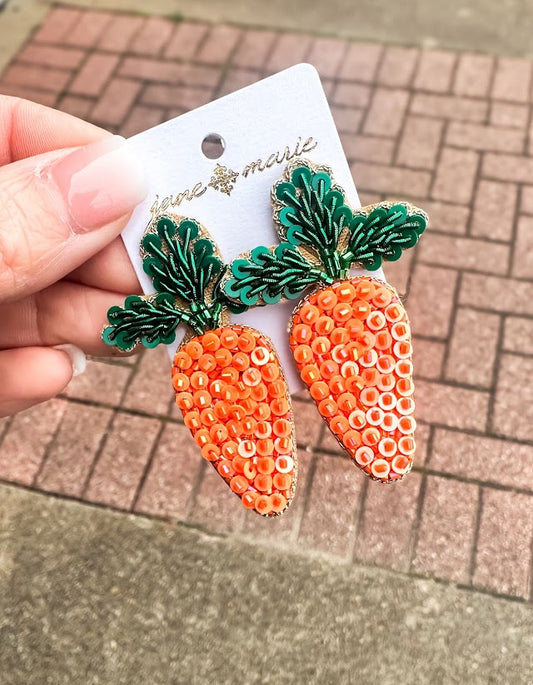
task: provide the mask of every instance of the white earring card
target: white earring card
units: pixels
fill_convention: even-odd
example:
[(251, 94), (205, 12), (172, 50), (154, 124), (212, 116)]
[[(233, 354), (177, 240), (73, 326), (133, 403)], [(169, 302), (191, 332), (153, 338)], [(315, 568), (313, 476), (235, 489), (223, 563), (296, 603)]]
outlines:
[[(141, 160), (148, 176), (149, 191), (146, 200), (137, 208), (123, 233), (123, 240), (145, 294), (153, 293), (152, 281), (143, 271), (140, 250), (140, 241), (149, 224), (162, 211), (193, 219), (204, 226), (218, 246), (221, 257), (228, 263), (238, 255), (260, 245), (272, 246), (279, 241), (273, 224), (270, 191), (289, 161), (299, 157), (329, 166), (333, 171), (335, 182), (344, 188), (347, 200), (354, 209), (360, 206), (354, 182), (317, 72), (310, 64), (300, 64), (130, 138), (127, 143)], [(277, 350), (291, 391), (297, 391), (303, 387), (294, 365), (288, 343), (287, 328), (293, 307), (298, 303), (293, 301), (252, 309), (240, 315), (232, 315), (232, 320), (256, 328), (271, 338)], [(206, 156), (203, 150), (216, 148), (219, 140), (223, 142), (222, 154), (215, 159)], [(171, 357), (186, 331), (178, 329), (175, 343), (168, 346)], [(383, 279), (382, 271), (376, 271), (372, 275)]]

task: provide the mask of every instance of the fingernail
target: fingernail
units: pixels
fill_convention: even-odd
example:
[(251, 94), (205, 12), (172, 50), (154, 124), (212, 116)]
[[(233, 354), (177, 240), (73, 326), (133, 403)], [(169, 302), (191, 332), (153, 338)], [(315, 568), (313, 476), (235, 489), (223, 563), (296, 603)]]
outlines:
[(73, 377), (80, 375), (86, 370), (86, 357), (84, 352), (76, 346), (72, 344), (63, 344), (54, 346), (55, 349), (65, 352), (68, 356), (72, 364), (73, 372)]
[(118, 136), (110, 136), (73, 152), (52, 165), (50, 172), (52, 179), (58, 187), (68, 208), (73, 231), (79, 232), (94, 230), (115, 220), (134, 209), (136, 205), (144, 199), (147, 189), (143, 168), (122, 137)]

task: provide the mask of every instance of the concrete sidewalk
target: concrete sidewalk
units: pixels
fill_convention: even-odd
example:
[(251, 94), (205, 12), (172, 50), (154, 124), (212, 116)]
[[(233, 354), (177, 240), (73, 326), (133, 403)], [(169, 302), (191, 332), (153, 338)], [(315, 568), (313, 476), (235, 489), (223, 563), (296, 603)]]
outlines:
[[(419, 443), (414, 473), (391, 489), (363, 480), (318, 419), (315, 408), (304, 396), (295, 398), (300, 464), (299, 493), (288, 514), (273, 522), (246, 513), (200, 456), (173, 403), (166, 351), (157, 349), (129, 359), (89, 362), (87, 373), (75, 379), (62, 397), (0, 423), (0, 471), (6, 512), (21, 512), (4, 525), (1, 552), (6, 576), (0, 594), (17, 629), (1, 645), (16, 685), (47, 672), (51, 682), (72, 682), (76, 658), (82, 683), (88, 666), (101, 670), (100, 683), (128, 682), (128, 674), (146, 674), (140, 661), (165, 663), (160, 682), (182, 682), (174, 672), (178, 658), (190, 682), (212, 682), (245, 664), (253, 682), (273, 682), (288, 661), (305, 683), (316, 670), (316, 682), (360, 682), (362, 672), (369, 682), (531, 682), (533, 670), (529, 640), (533, 573), (533, 191), (532, 61), (508, 56), (394, 46), (204, 21), (183, 21), (62, 6), (29, 19), (38, 23), (0, 76), (0, 91), (43, 102), (128, 136), (300, 61), (311, 61), (320, 72), (363, 203), (392, 198), (410, 199), (430, 213), (431, 227), (415, 251), (387, 267), (387, 277), (405, 296), (414, 331)], [(240, 645), (250, 624), (273, 656), (268, 668)], [(197, 650), (199, 630), (213, 632), (224, 610), (229, 616), (208, 657)], [(225, 588), (253, 588), (252, 611), (229, 599)], [(202, 569), (220, 569), (214, 585), (203, 586)], [(90, 622), (90, 655), (85, 661), (82, 623)], [(326, 642), (309, 671), (304, 660), (320, 652), (313, 622)], [(184, 598), (175, 579), (192, 570)], [(126, 605), (121, 604), (120, 570), (128, 580)], [(292, 658), (279, 640), (297, 635)], [(166, 622), (150, 644), (154, 615)], [(193, 605), (193, 582), (200, 583), (201, 599)], [(402, 644), (408, 644), (406, 658), (394, 667)], [(274, 592), (280, 586), (290, 594), (286, 604)], [(195, 641), (179, 643), (179, 630)], [(9, 26), (0, 13), (0, 35)], [(75, 586), (84, 602), (76, 605)], [(254, 580), (258, 568), (269, 570)]]
[(4, 685), (107, 683), (115, 685), (276, 684), (311, 684), (404, 685), (424, 683), (525, 683), (531, 683), (533, 643), (533, 615), (529, 607), (427, 580), (414, 580), (381, 570), (291, 552), (276, 543), (255, 546), (144, 518), (118, 514), (9, 487), (0, 487), (0, 580), (0, 670)]

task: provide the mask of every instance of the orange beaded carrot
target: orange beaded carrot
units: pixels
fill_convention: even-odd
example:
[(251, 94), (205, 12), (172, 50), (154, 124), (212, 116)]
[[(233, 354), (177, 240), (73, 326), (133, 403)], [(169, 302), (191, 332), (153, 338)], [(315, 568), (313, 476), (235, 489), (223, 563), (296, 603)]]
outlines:
[(124, 307), (112, 307), (108, 313), (109, 326), (103, 331), (103, 341), (128, 351), (140, 343), (150, 348), (160, 343), (169, 344), (175, 340), (175, 327), (184, 322), (197, 334), (178, 348), (173, 360), (172, 381), (176, 394), (176, 403), (204, 458), (211, 463), (245, 507), (265, 516), (280, 515), (289, 505), (295, 493), (297, 469), (294, 427), (289, 393), (277, 355), (270, 340), (255, 329), (242, 325), (220, 325), (231, 304), (219, 286), (225, 268), (216, 254), (214, 245), (194, 220), (161, 216), (154, 231), (145, 235), (142, 244), (144, 270), (151, 276), (157, 293), (149, 297), (129, 296)]
[(396, 291), (384, 281), (368, 276), (348, 277), (348, 270), (353, 264), (371, 271), (378, 269), (383, 260), (397, 260), (404, 249), (414, 246), (427, 224), (427, 216), (423, 211), (406, 203), (383, 203), (354, 211), (346, 204), (343, 190), (333, 184), (331, 170), (298, 160), (290, 164), (273, 190), (274, 219), (283, 242), (274, 248), (257, 247), (248, 255), (234, 261), (222, 287), (228, 296), (247, 306), (276, 303), (282, 299), (296, 299), (311, 285), (316, 289), (296, 307), (291, 321), (289, 343), (301, 377), (333, 434), (359, 468), (374, 480), (390, 483), (400, 479), (411, 469), (415, 450), (411, 334), (407, 315)]

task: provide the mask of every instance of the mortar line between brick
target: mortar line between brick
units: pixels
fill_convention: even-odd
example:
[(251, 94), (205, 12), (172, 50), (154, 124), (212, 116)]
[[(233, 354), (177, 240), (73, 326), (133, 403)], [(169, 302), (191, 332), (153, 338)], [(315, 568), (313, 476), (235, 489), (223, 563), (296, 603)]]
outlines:
[(204, 26), (205, 30), (203, 35), (197, 45), (193, 53), (189, 59), (189, 63), (194, 63), (197, 57), (201, 52), (203, 48), (207, 42), (209, 38), (213, 24), (204, 21), (192, 20), (186, 20), (192, 23), (200, 24)]
[(441, 374), (440, 380), (444, 381), (447, 380), (445, 377), (447, 371), (448, 361), (450, 357), (452, 341), (454, 337), (459, 307), (459, 298), (462, 282), (462, 273), (458, 272), (453, 294), (452, 301), (451, 316), (450, 316), (443, 357), (442, 359)]
[[(149, 472), (159, 445), (164, 430), (167, 424), (161, 421), (156, 435), (152, 445), (147, 459), (130, 505), (130, 510), (134, 512), (138, 502), (139, 497), (141, 493)], [(169, 401), (169, 412), (171, 407)]]
[(507, 277), (512, 279), (513, 275), (518, 234), (518, 225), (520, 218), (520, 208), (522, 201), (522, 192), (523, 184), (519, 184), (517, 189), (513, 218), (513, 222), (511, 228), (511, 234), (509, 240), (510, 246), (507, 269)]
[[(421, 523), (427, 484), (427, 474), (423, 472), (421, 477), (421, 481), (414, 520), (410, 534), (407, 558), (407, 568), (410, 576), (413, 572), (414, 563), (420, 534)], [(430, 435), (430, 439), (428, 442), (428, 460), (430, 455), (431, 437), (431, 432)]]
[(533, 603), (533, 535), (532, 533), (530, 548), (530, 565), (528, 582), (529, 584), (529, 601)]
[[(493, 433), (489, 435), (486, 432), (470, 428), (460, 428), (456, 426), (435, 422), (431, 424), (422, 420), (417, 421), (422, 425), (433, 425), (438, 428), (449, 431), (463, 433), (472, 437), (489, 437), (494, 439), (503, 440), (519, 445), (529, 446), (533, 446), (533, 440), (511, 437), (505, 434)], [(166, 423), (184, 425), (180, 419), (160, 414), (151, 414), (141, 410), (124, 407), (120, 407), (121, 412), (129, 415), (157, 419)], [(57, 397), (71, 403), (113, 410), (117, 408), (116, 405), (81, 398), (67, 397), (62, 394)], [(458, 383), (449, 381), (451, 382), (445, 382), (447, 386), (462, 388)], [(321, 447), (319, 450), (333, 454), (339, 454)], [(426, 382), (439, 383), (434, 378)], [(487, 393), (487, 389), (483, 388), (480, 392)]]
[(184, 510), (184, 520), (191, 523), (190, 519), (192, 515), (198, 494), (201, 488), (202, 483), (207, 470), (207, 464), (205, 460), (201, 459), (193, 482), (192, 483), (191, 487)]
[[(213, 89), (213, 93), (212, 100), (217, 99), (220, 95), (224, 81), (228, 73), (233, 66), (232, 62), (233, 58), (238, 50), (243, 33), (243, 29), (240, 26), (240, 32), (236, 41), (232, 49), (224, 62), (215, 65), (220, 71), (219, 79)], [(208, 36), (211, 34), (208, 31)]]
[(457, 78), (457, 74), (459, 69), (460, 59), (464, 53), (457, 51), (452, 51), (455, 56), (450, 75), (449, 87), (445, 93), (450, 96), (455, 96), (455, 90), (454, 90)]
[[(31, 488), (37, 488), (37, 485), (58, 436), (64, 420), (66, 411), (62, 415), (49, 441), (46, 446), (39, 466), (33, 478)], [(68, 398), (60, 398), (68, 404)]]
[(138, 371), (142, 355), (139, 355), (125, 384), (118, 403), (113, 408), (112, 412), (105, 429), (100, 439), (86, 477), (84, 480), (81, 491), (81, 497), (85, 499), (88, 488), (96, 467), (99, 461), (110, 434), (112, 432), (115, 420), (134, 378)]
[(391, 166), (398, 166), (397, 162), (398, 160), (399, 149), (404, 136), (407, 123), (410, 113), (412, 101), (414, 96), (414, 92), (411, 88), (407, 88), (406, 90), (408, 97), (397, 136), (395, 138), (393, 144), (393, 148), (391, 160)]
[(442, 471), (425, 466), (412, 469), (414, 470), (427, 475), (439, 477), (445, 479), (473, 485), (498, 491), (524, 495), (531, 497), (533, 496), (533, 489), (527, 489), (519, 487), (501, 484), (494, 481), (482, 481), (478, 479), (468, 477), (457, 473), (453, 473)]
[(469, 585), (473, 586), (474, 578), (477, 562), (477, 554), (483, 509), (484, 497), (484, 490), (481, 485), (478, 489), (478, 500), (474, 528), (474, 532), (471, 551), (471, 556), (469, 566), (469, 571), (468, 575), (469, 581)]
[(277, 46), (281, 39), (281, 32), (274, 32), (274, 38), (272, 42), (264, 60), (262, 64), (260, 69), (261, 77), (264, 78), (268, 75), (267, 65), (269, 64), (271, 58), (275, 51)]
[(8, 417), (6, 422), (4, 426), (0, 431), (0, 449), (1, 447), (4, 439), (14, 419), (14, 416), (9, 416), (11, 417)]
[[(464, 589), (495, 598), (527, 604), (528, 600), (522, 596), (499, 593), (491, 589), (480, 586), (471, 587), (462, 583), (458, 583), (446, 578), (413, 572), (407, 572), (373, 563), (367, 565), (385, 569), (400, 576), (423, 580), (430, 579), (439, 584), (460, 589)], [(10, 487), (18, 488), (30, 493), (38, 493), (54, 499), (74, 502), (80, 505), (113, 512), (119, 514), (132, 515), (126, 510), (112, 505), (99, 502), (86, 501), (74, 496), (51, 492), (43, 489), (22, 484), (14, 484), (0, 478), (0, 484)], [(134, 516), (144, 520), (160, 522), (200, 531), (213, 538), (228, 538), (231, 534), (212, 531), (204, 526), (198, 525), (182, 520), (177, 521), (168, 516), (160, 516), (142, 513), (135, 513)], [(265, 540), (261, 539), (259, 543), (251, 542), (247, 544), (257, 544), (272, 547), (273, 539)], [(279, 548), (283, 550), (287, 546), (280, 543)], [(337, 559), (342, 560), (338, 555), (334, 555)]]
[(358, 551), (358, 545), (362, 530), (364, 526), (365, 511), (368, 493), (369, 479), (365, 478), (362, 485), (359, 500), (359, 508), (356, 516), (352, 555), (351, 559), (352, 563), (359, 560)]
[(494, 413), (496, 398), (497, 387), (501, 361), (503, 354), (503, 344), (505, 324), (505, 316), (500, 316), (499, 326), (495, 353), (495, 357), (493, 366), (487, 414), (486, 433), (491, 434), (494, 428), (493, 423)]
[(496, 58), (492, 60), (491, 68), (491, 72), (488, 85), (486, 97), (485, 98), (488, 104), (486, 117), (484, 121), (490, 121), (490, 117), (492, 112), (492, 108), (494, 103), (494, 99), (491, 96), (495, 81), (498, 63)]
[[(295, 543), (299, 538), (302, 522), (309, 508), (310, 504), (312, 488), (316, 470), (317, 455), (315, 451), (311, 451), (311, 460), (307, 476), (305, 487), (303, 493), (300, 489), (299, 495), (302, 499), (303, 504), (300, 508), (299, 516), (295, 520), (290, 537)], [(321, 427), (323, 431), (326, 427)]]

